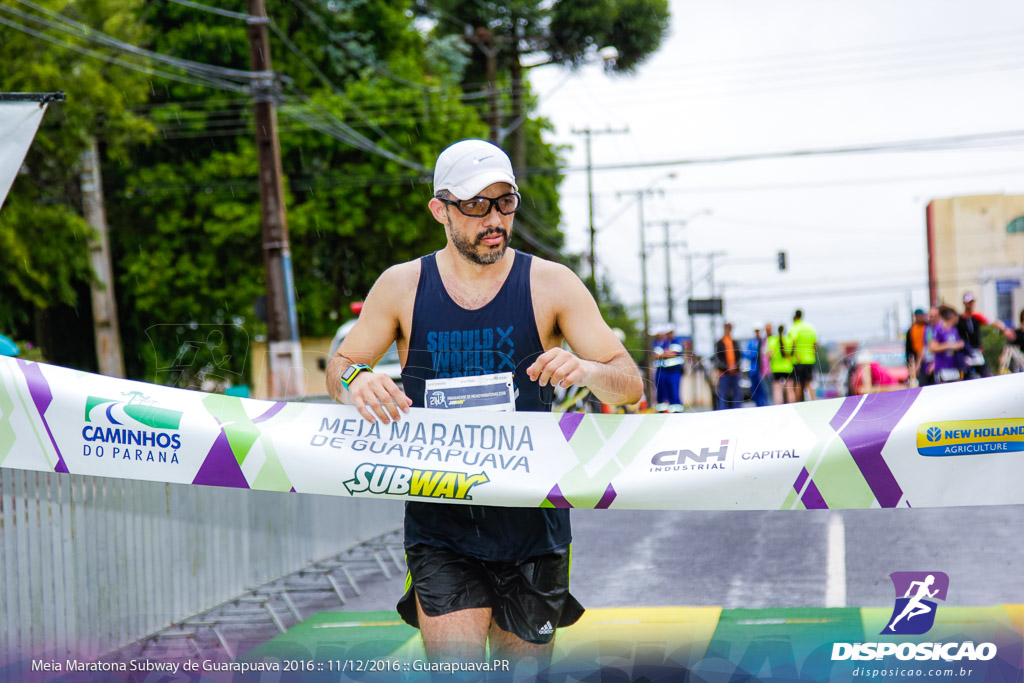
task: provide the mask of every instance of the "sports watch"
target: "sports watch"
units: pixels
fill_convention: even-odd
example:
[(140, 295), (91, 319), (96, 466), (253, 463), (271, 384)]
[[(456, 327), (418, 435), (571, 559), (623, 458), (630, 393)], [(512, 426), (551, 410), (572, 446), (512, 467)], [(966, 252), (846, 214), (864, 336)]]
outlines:
[(351, 364), (343, 373), (340, 379), (342, 386), (348, 391), (351, 383), (361, 372), (365, 372), (372, 373), (373, 371), (371, 366), (363, 364)]

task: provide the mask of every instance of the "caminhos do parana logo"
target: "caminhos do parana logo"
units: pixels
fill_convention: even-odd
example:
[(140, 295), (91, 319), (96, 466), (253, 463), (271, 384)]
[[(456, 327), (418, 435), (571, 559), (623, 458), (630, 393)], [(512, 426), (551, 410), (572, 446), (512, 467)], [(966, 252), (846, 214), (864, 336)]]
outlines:
[(178, 463), (177, 451), (181, 448), (181, 437), (178, 432), (183, 412), (160, 408), (140, 391), (122, 393), (128, 399), (114, 399), (92, 396), (86, 398), (84, 424), (81, 434), (83, 441), (83, 457), (109, 458), (120, 461), (129, 460), (146, 463)]
[(486, 473), (468, 474), (462, 472), (414, 469), (405, 467), (370, 463), (363, 463), (356, 467), (354, 478), (343, 483), (351, 494), (366, 492), (377, 494), (405, 495), (424, 498), (466, 500), (473, 500), (469, 494), (472, 488), (490, 481)]
[(917, 449), (921, 456), (953, 456), (976, 455), (993, 453), (1024, 452), (1024, 418), (937, 422), (921, 424), (917, 432)]

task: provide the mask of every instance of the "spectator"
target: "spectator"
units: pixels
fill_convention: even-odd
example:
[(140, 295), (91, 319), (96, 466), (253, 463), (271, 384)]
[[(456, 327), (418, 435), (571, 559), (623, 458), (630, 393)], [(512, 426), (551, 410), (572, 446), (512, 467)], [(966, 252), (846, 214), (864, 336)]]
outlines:
[(1012, 333), (1000, 320), (995, 319), (990, 322), (985, 316), (975, 311), (974, 307), (976, 302), (973, 294), (969, 292), (964, 294), (963, 299), (964, 313), (960, 315), (957, 330), (960, 338), (965, 344), (964, 353), (967, 373), (966, 377), (988, 377), (992, 374), (983, 353), (982, 327), (991, 324), (998, 328), (1009, 339)]
[(1010, 344), (1017, 353), (1018, 357), (1016, 361), (1011, 357), (1008, 361), (1007, 370), (1014, 371), (1012, 368), (1016, 367), (1016, 372), (1020, 372), (1024, 371), (1024, 309), (1022, 309), (1019, 316), (1019, 327), (1011, 331), (1007, 334)]
[(924, 345), (920, 367), (919, 380), (919, 386), (926, 386), (936, 383), (934, 376), (934, 352), (931, 351), (930, 345), (933, 338), (936, 327), (940, 324), (941, 320), (938, 306), (931, 306), (928, 312), (926, 326), (924, 332)]
[(1024, 309), (1021, 309), (1019, 317), (1019, 327), (1011, 332), (1012, 337), (1008, 336), (1010, 341), (1013, 342), (1024, 354)]
[(727, 322), (724, 326), (724, 335), (716, 342), (715, 357), (715, 366), (720, 372), (717, 391), (718, 395), (718, 404), (720, 409), (742, 408), (742, 394), (739, 382), (740, 378), (740, 371), (739, 366), (741, 355), (738, 342), (732, 338), (732, 324)]
[(683, 406), (680, 396), (680, 386), (683, 370), (684, 359), (682, 341), (676, 337), (673, 324), (659, 326), (657, 335), (654, 342), (656, 398), (657, 402), (656, 407), (657, 412), (683, 412)]
[(962, 373), (956, 355), (965, 348), (965, 344), (958, 334), (958, 315), (955, 310), (947, 306), (942, 306), (939, 310), (940, 322), (935, 326), (929, 346), (934, 355), (933, 373), (936, 383), (943, 383), (962, 380)]
[(774, 404), (779, 405), (795, 401), (792, 373), (793, 373), (792, 350), (791, 340), (785, 334), (784, 325), (780, 324), (777, 335), (768, 337), (767, 344), (769, 359), (769, 366), (774, 379), (773, 390)]
[(813, 400), (815, 398), (812, 385), (816, 360), (817, 342), (817, 334), (815, 328), (803, 319), (803, 312), (800, 308), (794, 312), (794, 322), (790, 333), (793, 349), (794, 376), (796, 384), (796, 391), (797, 401)]
[(906, 335), (906, 361), (909, 372), (909, 377), (919, 385), (923, 384), (921, 380), (922, 368), (924, 359), (925, 333), (927, 326), (927, 319), (924, 310), (919, 308), (914, 311), (914, 320)]
[(769, 404), (768, 388), (767, 383), (763, 381), (763, 365), (764, 341), (762, 337), (760, 328), (755, 328), (754, 332), (755, 338), (749, 342), (750, 364), (748, 375), (751, 385), (751, 399), (758, 408)]

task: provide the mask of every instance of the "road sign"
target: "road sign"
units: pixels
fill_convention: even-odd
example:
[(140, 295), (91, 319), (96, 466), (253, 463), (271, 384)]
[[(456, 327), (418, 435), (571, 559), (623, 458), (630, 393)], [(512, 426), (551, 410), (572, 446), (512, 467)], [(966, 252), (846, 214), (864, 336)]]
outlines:
[(688, 299), (688, 314), (693, 315), (707, 314), (708, 315), (723, 315), (723, 300), (720, 298), (712, 298), (710, 299)]

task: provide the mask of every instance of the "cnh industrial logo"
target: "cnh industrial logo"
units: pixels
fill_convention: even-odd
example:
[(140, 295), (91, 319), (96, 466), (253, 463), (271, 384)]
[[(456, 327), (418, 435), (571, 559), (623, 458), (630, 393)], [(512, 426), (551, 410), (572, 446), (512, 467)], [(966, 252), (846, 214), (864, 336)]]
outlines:
[[(934, 625), (938, 607), (937, 601), (946, 601), (950, 578), (945, 573), (936, 571), (920, 571), (916, 572), (895, 572), (890, 575), (895, 593), (893, 610), (879, 636), (907, 636), (922, 635), (931, 630)], [(894, 655), (898, 660), (934, 661), (989, 661), (997, 655), (997, 647), (992, 643), (987, 642), (976, 644), (972, 641), (959, 642), (889, 642), (833, 643), (832, 661), (847, 660), (879, 660)]]

